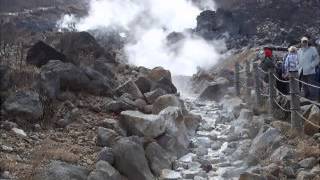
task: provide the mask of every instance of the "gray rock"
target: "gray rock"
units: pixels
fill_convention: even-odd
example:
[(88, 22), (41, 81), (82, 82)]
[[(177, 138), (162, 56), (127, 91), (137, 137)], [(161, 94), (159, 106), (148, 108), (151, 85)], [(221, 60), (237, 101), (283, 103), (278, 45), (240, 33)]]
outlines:
[(90, 171), (82, 167), (68, 164), (63, 162), (57, 161), (52, 161), (48, 166), (43, 169), (38, 171), (36, 174), (34, 179), (37, 180), (58, 180), (56, 179), (63, 180), (68, 180), (72, 179), (83, 180), (87, 180), (87, 178), (89, 174)]
[(157, 81), (163, 78), (165, 78), (171, 81), (171, 75), (170, 71), (163, 69), (165, 68), (160, 67), (156, 67), (154, 68), (149, 72), (148, 77), (150, 79), (154, 81)]
[(304, 171), (302, 171), (298, 173), (296, 180), (314, 180), (314, 179), (316, 176), (316, 174), (310, 172)]
[(152, 115), (144, 114), (138, 111), (125, 111), (121, 112), (121, 123), (127, 131), (129, 134), (133, 135), (144, 136), (148, 137), (155, 138), (164, 133), (166, 129), (166, 119), (158, 115)]
[(94, 66), (93, 68), (97, 71), (104, 75), (105, 76), (109, 79), (114, 79), (115, 77), (115, 75), (112, 69), (113, 67), (113, 65), (104, 61), (103, 59), (98, 59), (94, 62)]
[(134, 102), (136, 107), (141, 111), (143, 111), (145, 106), (147, 105), (146, 101), (142, 99), (136, 99)]
[(15, 93), (14, 93), (7, 98), (3, 105), (3, 108), (6, 114), (10, 116), (10, 117), (17, 118), (25, 120), (34, 121), (38, 120), (42, 115), (44, 110), (38, 93), (30, 91), (19, 91)]
[(97, 126), (103, 127), (109, 129), (111, 129), (115, 131), (119, 134), (123, 136), (126, 136), (126, 132), (124, 131), (120, 125), (119, 121), (114, 119), (107, 118), (105, 119), (98, 123), (100, 124)]
[(202, 121), (202, 117), (200, 115), (196, 115), (191, 113), (188, 113), (188, 114), (184, 116), (184, 122), (190, 134), (190, 135), (194, 135), (195, 131), (197, 130), (199, 126), (201, 121)]
[(83, 67), (83, 71), (88, 78), (89, 78), (89, 82), (86, 88), (84, 89), (88, 92), (95, 95), (104, 96), (111, 96), (112, 94), (112, 87), (114, 84), (112, 81), (105, 76), (99, 72), (89, 67), (85, 67), (84, 69)]
[(131, 80), (130, 80), (126, 82), (120, 86), (114, 91), (116, 91), (118, 95), (123, 95), (121, 94), (127, 93), (131, 95), (135, 99), (143, 98), (144, 97), (140, 90), (135, 83)]
[(265, 158), (270, 154), (266, 152), (271, 152), (277, 148), (278, 148), (280, 144), (279, 143), (281, 139), (282, 138), (280, 133), (279, 130), (278, 130), (274, 128), (269, 128), (265, 131), (262, 131), (253, 141), (250, 149), (249, 154), (250, 155), (257, 158), (258, 159), (263, 159)]
[(127, 98), (121, 97), (121, 98), (115, 101), (107, 102), (104, 107), (106, 112), (110, 112), (119, 113), (123, 111), (130, 110), (135, 110), (138, 108), (135, 106), (135, 102)]
[(153, 105), (153, 111), (152, 109), (153, 114), (157, 114), (163, 110), (164, 109), (170, 106), (181, 107), (181, 104), (179, 98), (174, 95), (165, 95), (158, 97)]
[(307, 158), (300, 161), (299, 164), (301, 167), (309, 169), (316, 165), (318, 163), (316, 158), (314, 157), (309, 157), (311, 158)]
[(167, 93), (163, 90), (159, 88), (157, 89), (156, 89), (150, 92), (144, 93), (144, 97), (145, 96), (147, 101), (149, 104), (153, 104), (156, 100), (157, 98), (166, 94)]
[(180, 180), (182, 177), (180, 172), (174, 171), (169, 169), (165, 169), (163, 170), (162, 170), (160, 178), (162, 180)]
[(239, 143), (239, 147), (233, 152), (231, 157), (233, 161), (234, 160), (239, 160), (245, 158), (248, 154), (249, 148), (250, 150), (251, 142), (253, 141), (249, 140), (244, 140)]
[(96, 94), (101, 95), (110, 95), (111, 91), (110, 86), (110, 82), (103, 75), (96, 71), (90, 68), (85, 68), (84, 70), (70, 63), (64, 63), (60, 61), (56, 60), (50, 60), (46, 65), (42, 66), (38, 83), (39, 88), (44, 94), (51, 98), (55, 98), (60, 94), (60, 90), (81, 91), (85, 91)]
[(218, 82), (213, 83), (205, 88), (200, 94), (199, 99), (202, 100), (213, 100), (218, 101), (224, 96), (226, 92), (225, 90), (228, 86), (229, 85), (229, 81), (226, 79), (222, 80), (221, 80)]
[(99, 161), (96, 165), (95, 171), (94, 169), (89, 175), (87, 180), (118, 180), (122, 179), (122, 178), (119, 172), (107, 162), (105, 161)]
[(155, 83), (154, 84), (151, 89), (152, 90), (154, 90), (160, 88), (164, 90), (167, 94), (175, 94), (177, 93), (177, 89), (174, 85), (170, 79), (166, 78), (162, 78)]
[(50, 46), (41, 41), (40, 41), (36, 43), (28, 50), (26, 60), (27, 63), (35, 66), (40, 67), (44, 65), (50, 61), (48, 60), (54, 60), (52, 59), (58, 60), (62, 60), (60, 61), (66, 62), (66, 56), (63, 54), (59, 52)]
[(167, 123), (166, 128), (166, 133), (163, 135), (157, 138), (157, 140), (158, 144), (168, 151), (174, 156), (178, 158), (184, 155), (188, 152), (188, 148), (190, 143), (190, 140), (188, 136), (188, 131), (184, 123), (183, 118), (182, 111), (180, 108), (176, 107), (168, 107), (160, 112), (159, 115), (166, 120)]
[(98, 153), (97, 160), (98, 161), (105, 161), (112, 165), (113, 163), (114, 165), (114, 156), (111, 148), (107, 147), (105, 147)]
[(289, 145), (284, 145), (280, 147), (273, 152), (270, 158), (272, 160), (270, 161), (277, 162), (283, 162), (284, 160), (288, 160), (294, 157), (295, 157), (295, 151), (294, 147), (288, 146)]
[(171, 169), (172, 167), (172, 163), (174, 159), (174, 158), (165, 151), (160, 145), (155, 142), (153, 142), (148, 145), (145, 150), (147, 159), (148, 159), (150, 167), (152, 171), (156, 176), (160, 176), (163, 169)]
[(126, 138), (123, 138), (118, 141), (117, 142), (113, 148), (113, 153), (115, 157), (115, 166), (119, 171), (122, 174), (128, 177), (128, 179), (143, 180), (153, 180), (155, 179), (152, 174), (148, 165), (147, 159), (146, 159), (144, 150), (142, 146)]
[(144, 94), (150, 91), (152, 86), (152, 81), (148, 78), (144, 76), (140, 76), (135, 82), (135, 83), (142, 93), (144, 93)]
[(112, 147), (115, 143), (119, 137), (119, 136), (114, 130), (101, 127), (98, 128), (97, 139), (97, 145), (102, 146)]

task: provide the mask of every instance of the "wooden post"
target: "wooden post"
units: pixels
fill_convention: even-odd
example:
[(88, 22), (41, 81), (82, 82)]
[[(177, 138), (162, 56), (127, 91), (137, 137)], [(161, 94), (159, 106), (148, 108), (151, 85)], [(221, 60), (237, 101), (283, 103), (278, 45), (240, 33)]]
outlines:
[(303, 126), (303, 122), (299, 116), (296, 111), (300, 112), (300, 101), (298, 96), (299, 92), (299, 83), (294, 79), (297, 78), (298, 78), (298, 72), (297, 71), (291, 72), (290, 73), (290, 91), (291, 99), (290, 103), (291, 115), (291, 128), (297, 130), (297, 132), (302, 132)]
[(276, 85), (275, 79), (273, 75), (275, 71), (274, 68), (270, 68), (268, 71), (269, 81), (269, 112), (271, 116), (269, 117), (273, 117), (273, 115), (274, 109), (276, 105), (274, 101), (276, 96), (275, 83)]
[(261, 86), (260, 77), (258, 69), (258, 63), (256, 62), (254, 63), (253, 64), (253, 74), (255, 81), (254, 83), (255, 85), (256, 101), (258, 102), (256, 102), (259, 108), (260, 107), (262, 106)]
[(236, 62), (235, 65), (235, 83), (234, 81), (235, 85), (236, 95), (239, 96), (240, 96), (240, 66), (238, 62)]
[(246, 61), (246, 96), (247, 102), (250, 102), (251, 94), (250, 81), (251, 77), (250, 70), (250, 62), (248, 61)]

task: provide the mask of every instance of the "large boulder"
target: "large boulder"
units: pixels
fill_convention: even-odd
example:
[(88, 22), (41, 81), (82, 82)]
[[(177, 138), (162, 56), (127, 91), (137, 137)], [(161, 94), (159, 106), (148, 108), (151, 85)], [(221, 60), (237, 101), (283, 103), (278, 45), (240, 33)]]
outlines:
[(282, 138), (279, 130), (274, 128), (262, 127), (261, 132), (257, 135), (259, 136), (255, 137), (252, 143), (249, 153), (250, 156), (255, 158), (258, 160), (262, 160), (268, 156), (272, 152), (277, 148), (280, 146), (280, 142)]
[(223, 33), (228, 32), (231, 36), (233, 35), (237, 35), (239, 32), (240, 27), (237, 21), (231, 12), (220, 9), (217, 11), (210, 11), (212, 10), (203, 11), (197, 18), (197, 24), (196, 31), (206, 39), (212, 40), (213, 39), (218, 38), (222, 38), (223, 37)]
[[(65, 54), (68, 60), (69, 61), (76, 65), (78, 65), (82, 64), (82, 61), (88, 61), (88, 59), (81, 59), (84, 58), (93, 58), (95, 59), (105, 55), (105, 53), (103, 49), (98, 43), (93, 36), (92, 36), (87, 32), (67, 32), (62, 35), (60, 40), (58, 44), (57, 45), (57, 49), (64, 54)], [(85, 55), (91, 55), (94, 57), (82, 57)]]
[(149, 92), (152, 86), (152, 82), (153, 83), (148, 77), (144, 76), (139, 76), (137, 80), (136, 79), (135, 83), (142, 93), (146, 93)]
[(120, 86), (115, 90), (119, 96), (120, 95), (121, 95), (125, 93), (129, 94), (135, 99), (144, 98), (143, 95), (140, 90), (137, 86), (134, 81), (130, 80), (126, 82)]
[(87, 178), (89, 174), (89, 170), (86, 169), (82, 167), (73, 165), (58, 161), (52, 161), (48, 166), (41, 170), (37, 173), (34, 179), (37, 180), (58, 180), (56, 179), (63, 180), (68, 180), (72, 179), (83, 180), (87, 180)]
[(188, 130), (184, 122), (183, 114), (182, 110), (178, 107), (174, 107), (170, 106), (172, 107), (168, 107), (160, 112), (159, 115), (165, 119), (166, 119), (167, 125), (166, 133), (159, 137), (157, 139), (158, 144), (168, 151), (170, 154), (178, 158), (179, 158), (188, 153), (188, 148), (190, 143), (190, 139), (188, 135)]
[(146, 152), (146, 156), (149, 162), (150, 167), (152, 171), (156, 176), (160, 176), (163, 169), (171, 169), (172, 167), (172, 163), (174, 159), (171, 155), (168, 154), (167, 151), (162, 148), (158, 143), (154, 142), (148, 145), (145, 150)]
[(123, 111), (132, 110), (136, 110), (137, 108), (134, 101), (131, 100), (125, 97), (121, 97), (121, 98), (106, 103), (105, 105), (105, 109), (107, 112), (120, 113)]
[(166, 129), (166, 119), (158, 115), (146, 114), (144, 114), (138, 111), (125, 111), (121, 112), (121, 122), (129, 134), (148, 137), (155, 138), (164, 133)]
[(314, 105), (311, 105), (308, 110), (304, 113), (304, 115), (308, 120), (304, 124), (304, 133), (311, 136), (319, 132), (319, 128), (316, 127), (310, 123), (308, 121), (312, 122), (312, 123), (317, 125), (320, 126), (320, 120), (319, 122), (320, 116), (320, 108)]
[(89, 175), (87, 180), (121, 180), (122, 178), (121, 174), (113, 167), (107, 162), (105, 161), (99, 161), (96, 165), (95, 171), (94, 169)]
[(155, 81), (159, 81), (160, 79), (165, 78), (171, 81), (172, 79), (171, 80), (171, 75), (170, 71), (163, 69), (165, 68), (160, 67), (156, 67), (150, 71), (148, 76), (151, 80)]
[(229, 81), (228, 80), (224, 78), (221, 78), (216, 81), (217, 82), (212, 83), (203, 90), (200, 94), (199, 99), (202, 100), (211, 100), (218, 101), (227, 93), (226, 88), (228, 87), (229, 83)]
[(41, 41), (39, 41), (30, 48), (27, 53), (26, 62), (29, 64), (36, 65), (34, 66), (40, 67), (44, 65), (50, 61), (48, 60), (59, 60), (65, 62), (66, 60), (66, 56), (45, 43)]
[(180, 101), (178, 97), (174, 95), (165, 95), (158, 97), (154, 103), (153, 106), (153, 111), (152, 109), (153, 114), (157, 114), (163, 110), (164, 109), (170, 106), (180, 107), (182, 106)]
[(39, 84), (42, 91), (47, 95), (52, 98), (54, 98), (58, 95), (60, 90), (80, 91), (85, 89), (89, 83), (89, 79), (81, 69), (70, 63), (64, 63), (58, 60), (51, 60), (45, 65), (41, 68)]
[(145, 96), (147, 101), (149, 104), (153, 104), (156, 100), (157, 98), (166, 94), (166, 93), (163, 89), (159, 88), (157, 89), (156, 89), (150, 92), (144, 93), (144, 97)]
[(131, 180), (153, 180), (155, 179), (150, 170), (142, 145), (136, 143), (132, 141), (127, 138), (121, 138), (113, 147), (113, 153), (115, 157), (115, 166), (119, 171), (119, 172), (127, 177)]
[(170, 79), (169, 79), (165, 77), (157, 81), (152, 85), (151, 90), (154, 90), (160, 88), (166, 91), (166, 93), (170, 94), (174, 94), (177, 93), (177, 89)]
[(86, 90), (90, 93), (97, 95), (103, 95), (107, 96), (112, 94), (112, 85), (114, 84), (111, 79), (109, 79), (105, 76), (97, 71), (89, 67), (87, 67), (83, 69), (83, 70), (85, 74), (89, 79), (90, 80), (88, 85), (86, 86)]
[(38, 93), (31, 91), (18, 91), (18, 92), (11, 94), (6, 100), (3, 105), (3, 108), (6, 114), (14, 118), (15, 118), (32, 121), (38, 120), (43, 114), (43, 106), (42, 104)]
[(92, 94), (99, 95), (109, 96), (112, 92), (111, 88), (113, 84), (111, 80), (101, 74), (93, 69), (88, 67), (83, 69), (78, 67), (73, 64), (69, 63), (64, 63), (58, 60), (50, 60), (47, 64), (41, 67), (41, 70), (38, 84), (40, 89), (42, 93), (53, 99), (59, 95), (61, 90), (66, 91), (64, 90), (77, 91), (84, 91)]
[(113, 68), (114, 68), (113, 64), (107, 62), (103, 59), (100, 58), (98, 59), (94, 62), (94, 66), (93, 68), (97, 71), (104, 75), (105, 76), (110, 79), (114, 79), (115, 78), (115, 74)]

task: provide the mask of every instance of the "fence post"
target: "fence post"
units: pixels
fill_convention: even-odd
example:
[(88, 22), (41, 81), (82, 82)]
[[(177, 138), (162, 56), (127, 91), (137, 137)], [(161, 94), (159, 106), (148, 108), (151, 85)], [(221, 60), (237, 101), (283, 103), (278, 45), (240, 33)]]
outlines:
[(254, 81), (255, 86), (256, 98), (257, 102), (256, 102), (259, 107), (263, 106), (262, 105), (261, 87), (260, 76), (258, 69), (258, 64), (259, 63), (255, 62), (253, 64), (253, 74), (255, 82)]
[(269, 112), (271, 116), (269, 117), (273, 117), (273, 114), (275, 106), (276, 106), (274, 101), (276, 96), (275, 83), (275, 77), (274, 79), (273, 75), (275, 71), (274, 68), (270, 68), (268, 71), (269, 83)]
[(298, 72), (296, 71), (292, 72), (290, 72), (290, 91), (291, 99), (290, 103), (291, 117), (291, 127), (299, 132), (302, 132), (303, 126), (303, 122), (299, 116), (296, 111), (300, 111), (300, 101), (298, 96), (299, 92), (299, 83), (294, 79), (298, 78)]
[(235, 85), (236, 95), (239, 96), (240, 96), (240, 66), (238, 62), (236, 62), (235, 65), (235, 83), (234, 81)]
[(250, 81), (251, 77), (250, 70), (250, 63), (247, 59), (246, 64), (246, 98), (248, 103), (250, 101), (251, 93)]

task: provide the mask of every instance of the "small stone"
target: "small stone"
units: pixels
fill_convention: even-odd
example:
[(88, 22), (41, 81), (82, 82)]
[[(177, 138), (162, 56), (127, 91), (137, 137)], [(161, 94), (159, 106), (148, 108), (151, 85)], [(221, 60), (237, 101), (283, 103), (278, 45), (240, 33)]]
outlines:
[(12, 152), (14, 149), (11, 147), (4, 145), (1, 146), (2, 151), (8, 152)]
[(300, 161), (299, 164), (301, 167), (306, 168), (311, 168), (315, 166), (317, 162), (317, 159), (313, 157), (311, 157)]
[(20, 136), (27, 137), (27, 134), (21, 129), (15, 128), (10, 129), (16, 134)]
[(180, 172), (175, 171), (167, 169), (163, 169), (165, 170), (162, 170), (160, 178), (162, 180), (180, 180), (182, 177)]

